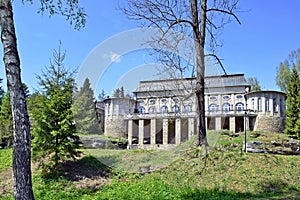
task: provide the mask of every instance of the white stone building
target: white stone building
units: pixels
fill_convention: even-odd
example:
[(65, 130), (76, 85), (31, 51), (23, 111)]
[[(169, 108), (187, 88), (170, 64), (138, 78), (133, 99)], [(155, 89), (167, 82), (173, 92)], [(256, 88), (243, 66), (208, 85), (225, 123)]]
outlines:
[[(184, 79), (157, 80), (149, 81), (141, 81), (134, 93), (135, 99), (123, 98), (108, 98), (104, 100), (105, 106), (105, 134), (110, 136), (128, 138), (128, 147), (155, 148), (164, 148), (175, 144), (179, 144), (189, 139), (196, 134), (197, 123), (196, 118), (197, 114), (196, 101), (194, 91), (196, 78), (188, 78)], [(211, 76), (205, 77), (205, 106), (206, 128), (216, 130), (228, 129), (232, 132), (237, 132), (244, 131), (245, 127), (251, 130), (256, 130), (277, 132), (281, 132), (284, 127), (285, 111), (285, 93), (274, 91), (263, 91), (251, 92), (250, 87), (247, 83), (243, 74), (233, 74), (224, 76)]]

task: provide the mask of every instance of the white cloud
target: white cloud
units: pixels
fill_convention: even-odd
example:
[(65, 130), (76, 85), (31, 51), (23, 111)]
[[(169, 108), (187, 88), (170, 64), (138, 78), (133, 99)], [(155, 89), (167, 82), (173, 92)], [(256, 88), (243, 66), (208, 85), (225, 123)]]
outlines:
[(114, 52), (110, 52), (110, 58), (111, 62), (121, 62), (121, 55), (118, 54)]

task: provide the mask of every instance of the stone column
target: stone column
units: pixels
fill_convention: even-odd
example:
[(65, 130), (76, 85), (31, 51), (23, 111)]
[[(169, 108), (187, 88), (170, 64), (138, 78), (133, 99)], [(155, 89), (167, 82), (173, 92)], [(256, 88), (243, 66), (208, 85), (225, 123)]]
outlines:
[(175, 144), (180, 144), (181, 142), (181, 119), (179, 118), (178, 117), (175, 121)]
[(229, 124), (230, 132), (235, 133), (236, 131), (235, 117), (234, 116), (230, 116), (229, 120)]
[(111, 100), (110, 109), (110, 115), (111, 119), (113, 119), (113, 115), (116, 113), (114, 113), (115, 111), (113, 101), (114, 100)]
[(269, 99), (269, 104), (270, 116), (273, 116), (274, 114), (274, 108), (273, 95), (271, 95)]
[(216, 130), (221, 130), (222, 125), (221, 127), (221, 120), (222, 122), (221, 117), (215, 117), (215, 124)]
[(151, 138), (150, 143), (152, 144), (156, 144), (156, 119), (151, 119), (151, 123), (150, 132)]
[(208, 99), (208, 95), (205, 95), (205, 105), (204, 103), (205, 107), (205, 111), (209, 110), (208, 109), (208, 105), (209, 107), (208, 103), (209, 103)]
[(142, 119), (140, 120), (139, 121), (139, 145), (143, 145), (144, 143), (144, 120)]
[(130, 119), (128, 121), (128, 145), (132, 145), (133, 130), (133, 121), (134, 120)]
[(194, 126), (194, 120), (195, 122), (194, 118), (188, 118), (188, 138), (189, 140), (193, 137), (195, 133)]
[(163, 144), (168, 144), (168, 128), (169, 122), (168, 124), (168, 119), (163, 119)]
[(266, 97), (264, 96), (261, 97), (262, 105), (262, 112), (265, 113), (266, 111)]

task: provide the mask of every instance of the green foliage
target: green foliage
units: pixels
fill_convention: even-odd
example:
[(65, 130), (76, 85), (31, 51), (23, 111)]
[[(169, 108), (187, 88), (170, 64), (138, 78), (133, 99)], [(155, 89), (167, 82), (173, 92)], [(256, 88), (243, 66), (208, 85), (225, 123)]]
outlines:
[(285, 133), (290, 135), (295, 136), (299, 139), (300, 139), (300, 117), (299, 119), (300, 113), (300, 78), (297, 70), (296, 67), (293, 67), (291, 76), (288, 84), (287, 97), (286, 121), (285, 132)]
[[(77, 0), (63, 0), (65, 1), (59, 0), (40, 0), (40, 7), (38, 13), (45, 14), (43, 13), (47, 13), (50, 15), (48, 16), (57, 15), (55, 14), (60, 15), (66, 18), (66, 19), (72, 26), (74, 23), (74, 27), (77, 31), (78, 30), (85, 26), (86, 20), (86, 14), (83, 8), (79, 6), (79, 1)], [(28, 2), (32, 4), (33, 0), (22, 0), (22, 2)]]
[(37, 76), (41, 90), (32, 97), (30, 105), (31, 109), (31, 116), (33, 119), (33, 129), (32, 133), (33, 137), (32, 145), (33, 149), (33, 159), (39, 162), (45, 172), (51, 169), (53, 173), (60, 168), (59, 162), (69, 158), (75, 159), (79, 155), (79, 151), (77, 149), (79, 146), (79, 138), (76, 134), (76, 130), (72, 113), (72, 97), (74, 86), (74, 81), (73, 74), (64, 68), (63, 62), (65, 57), (65, 53), (61, 53), (60, 45), (58, 51), (55, 50), (53, 54), (54, 58), (50, 63), (50, 65), (42, 75)]
[(91, 90), (90, 82), (88, 78), (86, 78), (83, 85), (75, 96), (74, 98), (73, 109), (73, 114), (77, 130), (81, 133), (86, 134), (93, 134), (100, 133), (100, 128), (99, 123), (98, 123), (96, 114), (95, 105), (94, 93), (92, 89)]
[(122, 86), (121, 88), (117, 88), (114, 90), (113, 97), (118, 97), (123, 98), (125, 96), (124, 93), (124, 87)]
[(300, 48), (291, 52), (288, 59), (283, 62), (282, 61), (277, 69), (276, 82), (279, 87), (283, 92), (287, 92), (288, 88), (288, 83), (290, 82), (290, 78), (292, 74), (292, 69), (295, 67), (299, 74), (300, 68)]
[(247, 79), (247, 83), (251, 86), (251, 91), (259, 91), (261, 90), (261, 86), (260, 86), (259, 82), (256, 77), (251, 77)]
[(9, 146), (12, 144), (13, 140), (13, 121), (11, 108), (9, 96), (9, 93), (6, 93), (2, 98), (2, 103), (0, 106), (0, 141), (6, 143), (8, 147)]

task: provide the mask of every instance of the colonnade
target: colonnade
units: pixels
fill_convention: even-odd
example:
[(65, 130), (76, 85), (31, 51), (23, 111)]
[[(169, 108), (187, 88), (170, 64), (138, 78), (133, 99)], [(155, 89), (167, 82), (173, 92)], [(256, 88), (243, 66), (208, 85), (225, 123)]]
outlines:
[[(154, 118), (152, 119), (128, 119), (128, 144), (129, 146), (133, 144), (133, 140), (137, 138), (138, 145), (150, 144), (152, 145), (161, 144), (163, 145), (170, 144), (170, 137), (173, 136), (172, 141), (173, 144), (179, 144), (186, 140), (190, 140), (195, 133), (196, 126), (195, 128), (195, 118), (185, 118), (187, 119), (177, 118), (173, 119), (167, 118), (158, 119)], [(174, 127), (174, 132), (170, 130), (171, 123)], [(160, 134), (163, 136), (160, 136), (162, 141), (158, 143), (158, 138)], [(150, 142), (145, 142), (150, 139)], [(183, 119), (185, 122), (187, 123), (183, 123)], [(150, 125), (149, 123), (150, 120)]]

